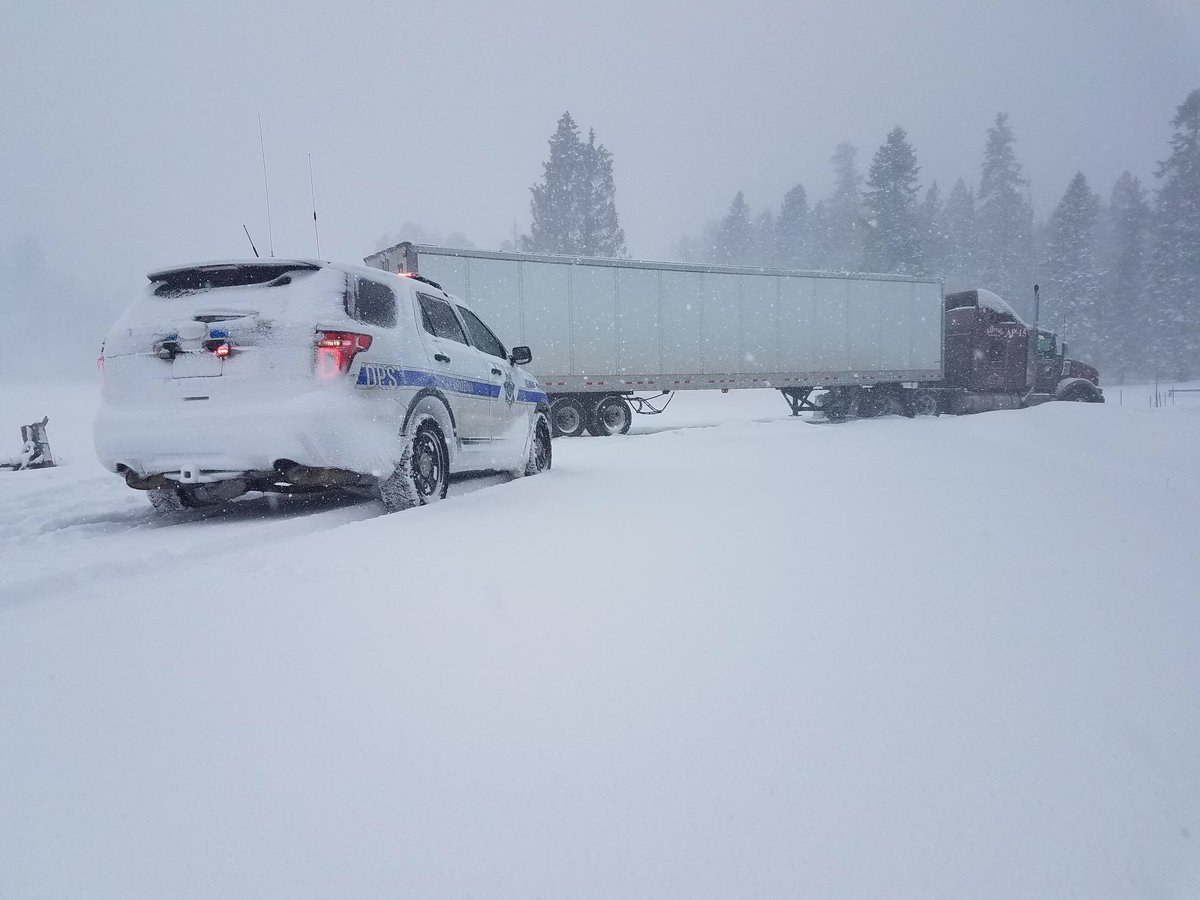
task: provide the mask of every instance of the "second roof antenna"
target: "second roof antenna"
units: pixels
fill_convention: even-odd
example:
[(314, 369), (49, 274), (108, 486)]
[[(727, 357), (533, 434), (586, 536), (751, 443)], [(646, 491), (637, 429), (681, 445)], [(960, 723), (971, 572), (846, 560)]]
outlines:
[(317, 222), (317, 214), (315, 198), (315, 191), (313, 179), (311, 152), (308, 156), (310, 178), (310, 190), (312, 198), (314, 233), (316, 244), (316, 253), (318, 260), (321, 256), (319, 240), (319, 234)]
[(268, 223), (268, 227), (270, 254), (272, 258), (274, 257), (273, 236), (269, 198), (269, 190), (267, 176), (267, 166), (265, 154), (265, 145), (262, 128), (261, 113), (258, 113), (258, 124), (260, 136), (260, 147), (262, 154), (264, 181), (264, 190)]

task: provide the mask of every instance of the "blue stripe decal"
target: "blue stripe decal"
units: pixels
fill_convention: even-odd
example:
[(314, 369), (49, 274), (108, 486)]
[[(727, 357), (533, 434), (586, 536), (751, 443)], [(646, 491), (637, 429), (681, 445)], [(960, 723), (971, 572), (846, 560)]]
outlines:
[[(494, 399), (500, 396), (501, 388), (498, 384), (444, 375), (423, 370), (409, 369), (389, 365), (368, 363), (361, 366), (356, 382), (357, 386), (372, 387), (436, 387), (453, 393)], [(518, 398), (521, 402), (536, 403), (547, 398), (543, 392), (520, 390)]]

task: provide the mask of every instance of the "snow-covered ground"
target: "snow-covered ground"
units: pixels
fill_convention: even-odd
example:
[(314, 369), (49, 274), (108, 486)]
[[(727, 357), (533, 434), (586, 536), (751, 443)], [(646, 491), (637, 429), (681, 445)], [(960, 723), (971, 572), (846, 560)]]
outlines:
[(556, 440), (554, 470), (541, 478), (454, 483), (447, 502), (389, 517), (368, 501), (239, 502), (226, 511), (164, 519), (91, 458), (92, 386), (0, 385), (0, 457), (19, 450), (17, 426), (46, 415), (60, 469), (0, 474), (0, 897), (1197, 897), (1200, 880), (1200, 393), (1151, 409), (1146, 387), (1107, 388), (1108, 405), (1061, 404), (960, 418), (871, 420), (832, 426), (792, 419), (774, 392), (683, 395), (627, 438)]

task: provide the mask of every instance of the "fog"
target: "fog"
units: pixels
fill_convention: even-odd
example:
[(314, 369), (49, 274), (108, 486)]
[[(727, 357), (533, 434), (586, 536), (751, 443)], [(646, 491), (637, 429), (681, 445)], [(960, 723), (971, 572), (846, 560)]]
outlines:
[[(566, 109), (614, 154), (618, 207), (631, 256), (664, 259), (681, 235), (720, 215), (739, 189), (756, 209), (773, 205), (799, 181), (817, 199), (831, 187), (830, 155), (839, 141), (856, 144), (863, 167), (892, 126), (903, 125), (917, 151), (924, 183), (977, 182), (986, 131), (997, 112), (1008, 112), (1036, 211), (1044, 216), (1079, 169), (1103, 192), (1127, 168), (1152, 185), (1176, 106), (1200, 83), (1200, 7), (1185, 0), (1146, 3), (1014, 0), (966, 5), (939, 0), (904, 4), (839, 2), (714, 4), (616, 1), (603, 4), (279, 4), (5, 3), (0, 9), (0, 71), (6, 119), (0, 133), (0, 295), (5, 323), (37, 327), (51, 304), (76, 368), (82, 347), (94, 348), (113, 311), (151, 268), (173, 263), (250, 255), (244, 224), (264, 255), (315, 256), (309, 169), (311, 155), (322, 258), (358, 260), (413, 222), (435, 235), (459, 232), (485, 250), (529, 227), (529, 187), (538, 179), (556, 118)], [(268, 224), (264, 192), (264, 148), (272, 215)]]

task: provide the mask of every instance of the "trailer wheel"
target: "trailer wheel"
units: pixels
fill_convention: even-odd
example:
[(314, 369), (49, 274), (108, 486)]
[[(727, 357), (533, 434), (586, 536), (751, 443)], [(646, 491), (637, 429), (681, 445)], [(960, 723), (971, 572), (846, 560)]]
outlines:
[(630, 405), (623, 397), (612, 395), (601, 398), (593, 407), (587, 425), (588, 433), (598, 437), (627, 433), (630, 429), (633, 415)]
[(840, 422), (859, 416), (859, 397), (857, 389), (831, 388), (820, 399), (820, 408), (830, 422)]
[(582, 404), (575, 397), (562, 397), (554, 401), (551, 407), (551, 422), (554, 436), (576, 437), (582, 434), (586, 427), (587, 421)]
[(904, 415), (904, 406), (899, 397), (892, 391), (873, 389), (871, 393), (872, 416)]
[(911, 398), (910, 408), (914, 416), (940, 416), (940, 406), (937, 395), (933, 392), (928, 390), (919, 390)]

